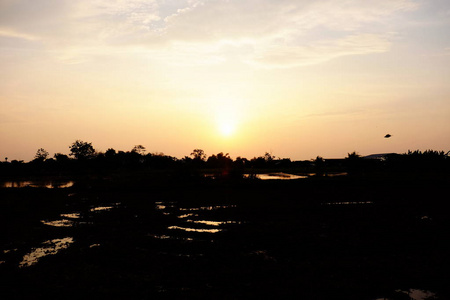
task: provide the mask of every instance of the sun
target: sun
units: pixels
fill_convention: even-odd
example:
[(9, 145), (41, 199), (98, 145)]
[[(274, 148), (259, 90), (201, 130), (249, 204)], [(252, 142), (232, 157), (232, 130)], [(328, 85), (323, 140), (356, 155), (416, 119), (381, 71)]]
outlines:
[(210, 106), (210, 116), (211, 120), (215, 126), (214, 136), (228, 140), (232, 139), (237, 138), (239, 128), (242, 123), (242, 119), (244, 110), (244, 101), (240, 100), (242, 98), (234, 97), (216, 97), (211, 99)]
[(236, 126), (230, 121), (225, 121), (223, 120), (219, 122), (218, 127), (219, 131), (223, 137), (229, 137), (233, 135), (235, 131)]

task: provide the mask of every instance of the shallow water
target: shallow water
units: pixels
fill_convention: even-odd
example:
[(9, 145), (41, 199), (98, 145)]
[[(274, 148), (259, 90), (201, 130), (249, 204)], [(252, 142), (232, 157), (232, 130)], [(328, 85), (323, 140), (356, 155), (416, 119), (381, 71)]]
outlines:
[(74, 222), (70, 220), (62, 219), (60, 220), (49, 221), (45, 220), (41, 220), (41, 224), (42, 223), (45, 225), (56, 227), (72, 227), (74, 224)]
[(183, 219), (186, 218), (194, 216), (198, 216), (198, 214), (188, 213), (189, 214), (185, 214), (177, 216), (177, 218)]
[(106, 206), (101, 206), (93, 207), (88, 211), (92, 212), (107, 211), (113, 210), (112, 209), (117, 207), (121, 204), (119, 203), (113, 203), (112, 205)]
[(49, 240), (42, 243), (42, 247), (37, 248), (33, 248), (32, 251), (24, 256), (22, 261), (19, 263), (19, 267), (28, 267), (37, 263), (39, 259), (45, 256), (57, 254), (60, 250), (68, 248), (74, 241), (72, 237), (65, 237), (67, 238)]
[(252, 174), (244, 174), (244, 178), (251, 178), (253, 177), (262, 180), (285, 180), (302, 179), (310, 177), (307, 175), (297, 175), (280, 172), (276, 172), (278, 173), (272, 173)]
[(26, 187), (47, 188), (66, 188), (70, 187), (74, 185), (74, 181), (27, 181), (23, 180), (21, 181), (11, 181), (1, 182), (0, 184), (0, 188), (22, 188)]
[(90, 209), (90, 212), (104, 211), (108, 211), (112, 209), (114, 207), (112, 206), (103, 206), (101, 207), (95, 207)]
[(345, 176), (349, 174), (345, 172), (339, 173), (328, 173), (323, 175), (319, 175), (315, 173), (311, 173), (302, 175), (293, 174), (281, 172), (273, 172), (275, 173), (271, 173), (249, 174), (243, 174), (244, 179), (245, 178), (254, 178), (262, 180), (289, 180), (302, 179), (309, 178), (313, 176), (323, 176), (330, 177)]
[[(414, 300), (429, 300), (438, 299), (437, 297), (436, 299), (436, 294), (430, 291), (418, 289), (400, 290), (400, 289), (395, 291), (395, 292), (408, 295), (409, 299)], [(387, 298), (383, 297), (381, 298), (377, 298), (374, 300), (388, 300), (391, 298)]]
[(183, 208), (179, 208), (180, 211), (191, 211), (214, 210), (220, 209), (233, 208), (237, 206), (235, 205), (222, 205), (218, 206), (217, 205), (213, 206), (205, 206), (197, 207)]
[(369, 204), (373, 204), (373, 202), (371, 201), (345, 201), (343, 202), (330, 202), (322, 203), (322, 205), (358, 205)]
[[(296, 268), (319, 265), (318, 270), (327, 263), (336, 268), (345, 265), (329, 260), (317, 262), (321, 257), (311, 261), (309, 257), (316, 255), (313, 250), (333, 239), (344, 235), (352, 237), (352, 230), (347, 234), (344, 230), (349, 226), (344, 217), (353, 217), (349, 214), (339, 214), (346, 211), (359, 213), (358, 207), (370, 216), (370, 211), (381, 206), (384, 202), (378, 202), (379, 195), (370, 196), (374, 203), (359, 194), (336, 197), (330, 192), (314, 201), (314, 212), (322, 213), (334, 219), (318, 218), (308, 215), (309, 209), (303, 210), (303, 204), (277, 197), (271, 203), (272, 195), (266, 196), (263, 192), (254, 197), (254, 203), (240, 200), (252, 194), (248, 193), (240, 198), (232, 194), (214, 198), (215, 194), (209, 193), (194, 199), (184, 191), (174, 196), (162, 194), (150, 194), (147, 201), (128, 203), (126, 199), (109, 194), (92, 195), (79, 193), (77, 197), (65, 198), (66, 206), (57, 206), (62, 211), (51, 211), (56, 220), (42, 220), (38, 230), (47, 230), (51, 234), (27, 246), (20, 245), (20, 253), (8, 254), (10, 250), (5, 250), (4, 258), (0, 256), (0, 269), (19, 266), (33, 273), (35, 268), (25, 268), (37, 263), (37, 269), (42, 262), (44, 272), (49, 265), (58, 261), (58, 256), (48, 260), (39, 261), (44, 255), (52, 255), (68, 247), (71, 255), (90, 258), (87, 262), (95, 268), (99, 266), (92, 257), (103, 259), (107, 255), (120, 261), (121, 265), (128, 266), (128, 257), (118, 258), (123, 252), (132, 258), (142, 256), (146, 267), (155, 262), (157, 267), (171, 264), (176, 272), (178, 266), (192, 266), (194, 260), (199, 263), (198, 271), (191, 272), (205, 275), (200, 284), (214, 286), (218, 281), (210, 279), (208, 262), (220, 264), (220, 259), (224, 258), (223, 266), (227, 268), (224, 278), (228, 278), (228, 270), (234, 274), (247, 270), (253, 266), (271, 281), (278, 282), (275, 274), (273, 278), (269, 270), (289, 271)], [(432, 211), (422, 211), (414, 215), (415, 225), (425, 224), (434, 226), (439, 216)], [(427, 291), (405, 289), (394, 293), (398, 296), (419, 300), (427, 300), (434, 295)], [(249, 285), (256, 284), (257, 280), (236, 274), (236, 278)], [(161, 286), (169, 290), (175, 285), (170, 277), (167, 281), (161, 280)], [(364, 257), (390, 261), (383, 256), (373, 255), (369, 252)], [(384, 294), (384, 290), (379, 293), (374, 293), (365, 298), (374, 300)], [(185, 285), (195, 291), (204, 291), (195, 283)], [(335, 220), (340, 220), (343, 228), (332, 229)], [(52, 239), (73, 235), (73, 240)], [(60, 194), (64, 196), (69, 192), (35, 191)], [(132, 229), (137, 231), (128, 240), (128, 234)], [(292, 246), (293, 250), (284, 251), (284, 245)], [(348, 243), (352, 247), (358, 247), (358, 241)], [(93, 225), (82, 226), (83, 221), (89, 221)], [(63, 254), (56, 254), (63, 260), (69, 257)], [(136, 263), (133, 267), (140, 272), (141, 266)], [(389, 236), (385, 239), (380, 237), (381, 242), (390, 241)], [(305, 278), (300, 275), (295, 279), (299, 282)], [(47, 218), (48, 214), (43, 214), (38, 220)], [(287, 260), (293, 267), (285, 267)], [(119, 201), (124, 201), (116, 212)], [(178, 201), (160, 201), (165, 198)], [(10, 249), (17, 245), (4, 245)], [(50, 241), (39, 244), (44, 238)], [(363, 237), (363, 243), (367, 245), (367, 240)], [(177, 288), (185, 286), (183, 281)], [(286, 284), (286, 288), (292, 288), (291, 284)], [(363, 221), (364, 226), (371, 224)], [(123, 241), (130, 242), (122, 246)], [(276, 207), (272, 214), (271, 207)], [(205, 259), (199, 259), (203, 254)], [(360, 263), (357, 256), (356, 263)]]
[(175, 240), (190, 241), (194, 241), (194, 239), (193, 238), (183, 237), (174, 236), (166, 235), (159, 235), (151, 234), (148, 236), (150, 236), (157, 239), (164, 240)]
[(177, 226), (169, 226), (168, 229), (174, 230), (182, 230), (188, 232), (208, 233), (217, 233), (224, 230), (220, 229), (212, 229), (196, 228), (192, 228)]
[(61, 214), (60, 216), (64, 218), (77, 219), (81, 218), (80, 213), (69, 213), (67, 214)]
[(226, 224), (241, 224), (241, 222), (235, 221), (217, 221), (199, 220), (191, 220), (189, 219), (185, 221), (187, 222), (199, 224), (203, 224), (211, 226), (218, 226)]
[[(170, 230), (179, 230), (187, 232), (206, 233), (217, 233), (225, 230), (221, 228), (209, 228), (212, 227), (219, 227), (228, 224), (243, 224), (239, 221), (219, 220), (209, 220), (201, 219), (201, 215), (207, 212), (222, 209), (228, 209), (238, 207), (235, 205), (214, 205), (208, 206), (186, 207), (178, 207), (177, 202), (164, 202), (160, 201), (155, 203), (155, 209), (161, 211), (162, 215), (167, 215), (174, 213), (181, 222), (183, 224), (175, 224), (166, 228)], [(174, 235), (163, 235), (151, 235), (155, 238), (160, 239), (168, 239), (185, 240), (185, 238)], [(203, 225), (206, 227), (194, 228), (181, 225), (187, 223), (194, 223), (200, 226)], [(188, 219), (192, 217), (200, 217), (200, 220)], [(171, 213), (165, 212), (169, 208), (171, 209)], [(192, 214), (191, 211), (197, 212)]]

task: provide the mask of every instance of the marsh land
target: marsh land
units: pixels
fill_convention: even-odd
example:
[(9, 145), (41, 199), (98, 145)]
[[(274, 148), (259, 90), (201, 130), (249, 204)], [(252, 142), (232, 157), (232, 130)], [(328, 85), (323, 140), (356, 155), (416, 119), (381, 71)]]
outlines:
[(448, 197), (449, 177), (442, 174), (415, 175), (315, 176), (290, 180), (261, 180), (257, 178), (225, 179), (206, 177), (182, 180), (158, 173), (111, 177), (77, 177), (73, 185), (49, 188), (36, 186), (1, 188), (1, 254), (2, 293), (6, 299), (24, 299), (35, 297), (76, 299), (116, 297), (131, 299), (275, 299), (409, 299), (413, 292), (420, 291), (431, 299), (450, 299), (448, 284), (450, 223)]

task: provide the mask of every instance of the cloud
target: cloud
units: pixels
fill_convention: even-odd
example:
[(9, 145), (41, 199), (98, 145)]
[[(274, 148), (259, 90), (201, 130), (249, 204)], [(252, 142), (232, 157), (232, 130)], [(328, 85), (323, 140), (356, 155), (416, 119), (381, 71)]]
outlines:
[(13, 30), (5, 28), (0, 28), (0, 37), (18, 38), (21, 39), (32, 41), (34, 40), (38, 40), (39, 39), (35, 36), (25, 33), (17, 32)]
[(274, 45), (260, 49), (253, 58), (248, 61), (249, 64), (265, 68), (286, 68), (321, 63), (341, 56), (352, 55), (359, 55), (371, 53), (384, 52), (388, 51), (390, 44), (386, 37), (378, 35), (364, 34), (346, 36), (343, 38), (312, 43), (306, 46), (296, 46)]
[(389, 21), (399, 13), (418, 9), (418, 3), (412, 0), (383, 0), (375, 1), (345, 0), (341, 1), (323, 0), (319, 1), (261, 0), (115, 0), (54, 1), (48, 0), (10, 0), (0, 3), (0, 35), (12, 36), (31, 40), (38, 39), (46, 45), (49, 50), (60, 53), (59, 57), (65, 57), (64, 61), (80, 62), (88, 60), (91, 55), (139, 50), (151, 54), (154, 59), (182, 65), (191, 64), (220, 64), (232, 57), (253, 66), (269, 68), (284, 68), (319, 63), (341, 56), (388, 51), (391, 40), (386, 32), (393, 31)]

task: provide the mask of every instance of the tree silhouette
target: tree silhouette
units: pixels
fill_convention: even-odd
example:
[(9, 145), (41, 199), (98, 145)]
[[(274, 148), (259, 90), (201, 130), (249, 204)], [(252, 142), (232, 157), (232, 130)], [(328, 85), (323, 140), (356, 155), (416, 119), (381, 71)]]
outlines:
[(208, 166), (212, 168), (226, 168), (231, 166), (233, 162), (228, 153), (224, 154), (225, 153), (221, 152), (216, 155), (214, 155), (214, 154), (209, 157), (208, 156), (207, 162)]
[(199, 161), (206, 161), (206, 156), (205, 152), (201, 149), (194, 149), (192, 153), (189, 155), (193, 156), (193, 159)]
[(353, 173), (355, 173), (361, 171), (362, 167), (363, 161), (362, 157), (357, 153), (355, 152), (351, 152), (353, 153), (348, 153), (348, 155), (345, 159), (345, 160), (347, 167), (348, 172)]
[(67, 155), (60, 153), (55, 153), (54, 155), (54, 159), (56, 159), (56, 161), (61, 162), (69, 160), (69, 157)]
[(146, 148), (142, 145), (135, 145), (132, 150), (132, 152), (137, 153), (141, 155), (144, 155), (146, 150)]
[(34, 159), (36, 161), (43, 161), (47, 159), (49, 155), (49, 153), (43, 148), (39, 148), (36, 153)]
[(324, 173), (325, 165), (325, 161), (322, 156), (317, 156), (315, 160), (313, 160), (314, 165), (316, 172), (316, 173), (322, 175)]
[(264, 160), (267, 162), (270, 162), (274, 160), (275, 159), (275, 155), (274, 157), (271, 153), (268, 152), (265, 152), (264, 156)]
[(93, 158), (95, 155), (95, 150), (92, 145), (92, 143), (90, 143), (84, 142), (80, 140), (76, 140), (71, 146), (69, 146), (71, 154), (69, 155), (73, 156), (77, 159), (86, 159)]
[(116, 155), (116, 150), (112, 148), (110, 148), (105, 152), (105, 156), (108, 157), (112, 157)]

